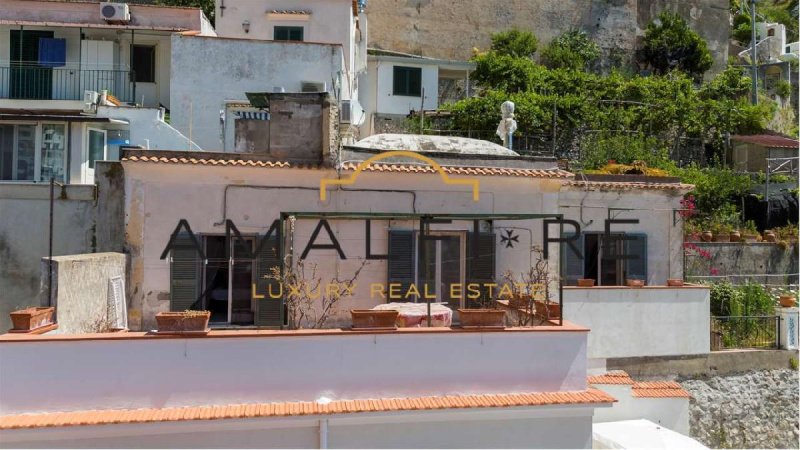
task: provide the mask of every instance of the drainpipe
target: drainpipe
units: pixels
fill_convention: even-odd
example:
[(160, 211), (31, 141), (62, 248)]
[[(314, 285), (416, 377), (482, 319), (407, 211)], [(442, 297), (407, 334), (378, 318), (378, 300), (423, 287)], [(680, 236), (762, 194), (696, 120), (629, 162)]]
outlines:
[(328, 419), (319, 419), (319, 449), (328, 449)]

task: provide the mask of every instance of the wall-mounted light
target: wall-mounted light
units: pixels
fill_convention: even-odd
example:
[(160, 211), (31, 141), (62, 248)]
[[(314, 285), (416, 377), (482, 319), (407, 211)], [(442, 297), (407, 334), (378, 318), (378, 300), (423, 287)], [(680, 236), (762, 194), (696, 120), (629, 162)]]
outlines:
[(246, 20), (242, 22), (242, 27), (245, 33), (249, 33), (250, 29), (250, 24), (249, 20)]

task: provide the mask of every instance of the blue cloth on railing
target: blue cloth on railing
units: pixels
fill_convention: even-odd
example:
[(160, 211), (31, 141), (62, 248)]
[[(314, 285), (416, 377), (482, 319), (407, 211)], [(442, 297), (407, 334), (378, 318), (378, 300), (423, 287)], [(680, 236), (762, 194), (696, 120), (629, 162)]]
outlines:
[(58, 67), (65, 66), (66, 60), (66, 39), (39, 38), (39, 60), (38, 62), (40, 66), (47, 67)]

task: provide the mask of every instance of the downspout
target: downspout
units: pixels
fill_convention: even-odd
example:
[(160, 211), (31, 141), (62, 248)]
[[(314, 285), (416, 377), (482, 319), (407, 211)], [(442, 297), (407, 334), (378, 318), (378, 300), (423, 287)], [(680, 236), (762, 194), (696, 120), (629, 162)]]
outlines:
[(328, 449), (328, 419), (319, 419), (319, 449)]

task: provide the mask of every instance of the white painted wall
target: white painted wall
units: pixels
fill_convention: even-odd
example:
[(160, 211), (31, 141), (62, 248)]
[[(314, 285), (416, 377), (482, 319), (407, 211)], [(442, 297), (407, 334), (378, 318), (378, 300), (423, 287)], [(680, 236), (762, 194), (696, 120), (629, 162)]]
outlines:
[[(368, 75), (377, 77), (369, 81), (372, 92), (369, 94), (375, 97), (375, 111), (367, 111), (367, 113), (391, 114), (406, 115), (412, 110), (419, 111), (421, 104), (426, 111), (438, 108), (438, 65), (434, 64), (410, 63), (404, 63), (376, 60), (370, 60), (369, 65), (375, 65), (375, 70), (368, 70)], [(394, 66), (413, 67), (421, 68), (422, 84), (425, 98), (423, 105), (421, 97), (400, 96), (393, 94)]]
[(591, 448), (591, 409), (583, 407), (536, 407), (532, 408), (502, 408), (438, 411), (414, 411), (395, 413), (377, 413), (269, 419), (224, 420), (70, 427), (29, 430), (10, 430), (0, 432), (0, 447), (44, 448), (56, 445), (65, 448), (118, 448), (129, 447), (178, 448), (319, 448), (319, 420), (328, 420), (328, 448)]
[[(588, 191), (576, 186), (570, 186), (563, 189), (559, 197), (559, 209), (567, 219), (574, 220), (581, 224), (582, 231), (595, 232), (604, 232), (606, 219), (639, 219), (639, 224), (615, 224), (611, 226), (612, 231), (647, 234), (648, 270), (647, 285), (666, 285), (667, 279), (674, 278), (682, 278), (683, 256), (683, 235), (681, 220), (674, 221), (673, 212), (681, 208), (680, 201), (684, 192), (679, 190), (643, 190), (639, 189), (617, 190), (607, 189), (599, 190), (593, 189)], [(571, 227), (565, 227), (565, 231), (571, 231)]]
[(595, 385), (595, 387), (609, 394), (618, 401), (609, 408), (597, 408), (593, 418), (594, 423), (610, 422), (626, 420), (646, 419), (663, 426), (669, 429), (688, 436), (690, 435), (689, 420), (689, 398), (661, 398), (633, 397), (631, 385)]
[[(120, 128), (129, 130), (130, 136), (130, 145), (137, 145), (154, 150), (202, 150), (197, 144), (191, 141), (184, 135), (164, 121), (164, 115), (162, 110), (157, 108), (113, 107), (99, 106), (96, 116), (127, 121), (129, 125), (108, 126), (109, 129)], [(112, 160), (117, 160), (119, 155), (115, 156)]]
[[(444, 184), (438, 175), (364, 172), (348, 191), (332, 189), (326, 202), (319, 201), (319, 187), (321, 178), (338, 176), (333, 170), (281, 169), (187, 165), (159, 165), (144, 163), (125, 162), (126, 181), (127, 243), (132, 255), (130, 322), (132, 329), (153, 327), (154, 313), (169, 310), (169, 263), (159, 257), (179, 220), (187, 219), (195, 233), (221, 234), (225, 231), (222, 214), (225, 186), (230, 184), (301, 188), (297, 189), (260, 189), (249, 187), (228, 188), (227, 215), (243, 233), (264, 234), (281, 212), (312, 211), (469, 213), (478, 214), (521, 212), (555, 213), (561, 180), (504, 177), (480, 177), (480, 200), (475, 204), (468, 188)], [(349, 278), (366, 256), (363, 221), (331, 220), (330, 224), (349, 259), (341, 261), (334, 250), (313, 250), (306, 262), (319, 264), (319, 274), (325, 282), (337, 275)], [(541, 242), (543, 221), (498, 221), (494, 227), (519, 226), (520, 244), (512, 249), (499, 248), (497, 252), (497, 275), (510, 268), (518, 272), (525, 271), (531, 262), (530, 242)], [(331, 325), (350, 323), (349, 308), (369, 308), (384, 301), (370, 297), (369, 283), (387, 283), (386, 261), (370, 261), (359, 278), (355, 296), (343, 302)], [(372, 253), (386, 254), (389, 228), (413, 229), (418, 225), (403, 221), (375, 220), (372, 225)], [(299, 257), (317, 224), (317, 220), (297, 220), (295, 234), (295, 257)], [(436, 225), (431, 229), (471, 230), (472, 222), (462, 222), (449, 225)], [(554, 245), (552, 269), (557, 270), (558, 251)], [(358, 189), (377, 189), (381, 192), (354, 192)], [(323, 232), (319, 242), (329, 242)]]
[[(329, 44), (291, 43), (178, 35), (172, 37), (171, 106), (171, 124), (183, 134), (191, 137), (202, 149), (223, 151), (220, 111), (225, 109), (226, 101), (246, 101), (245, 92), (267, 92), (281, 86), (288, 92), (300, 92), (302, 81), (325, 82), (332, 93), (332, 81), (344, 73), (342, 46)], [(342, 92), (342, 98), (350, 98), (348, 92)]]
[(710, 352), (710, 318), (709, 289), (705, 287), (685, 287), (677, 288), (655, 287), (634, 288), (620, 287), (600, 287), (588, 288), (564, 287), (563, 319), (591, 328), (588, 347), (589, 358), (604, 358), (703, 354)]
[(0, 343), (0, 414), (101, 409), (124, 409), (296, 401), (313, 401), (323, 396), (333, 399), (360, 399), (468, 394), (584, 390), (586, 385), (586, 331), (551, 331), (539, 329), (526, 331), (353, 334), (346, 332), (324, 335), (297, 336), (290, 333), (255, 337), (213, 337), (196, 339), (135, 336), (124, 339), (74, 340)]

